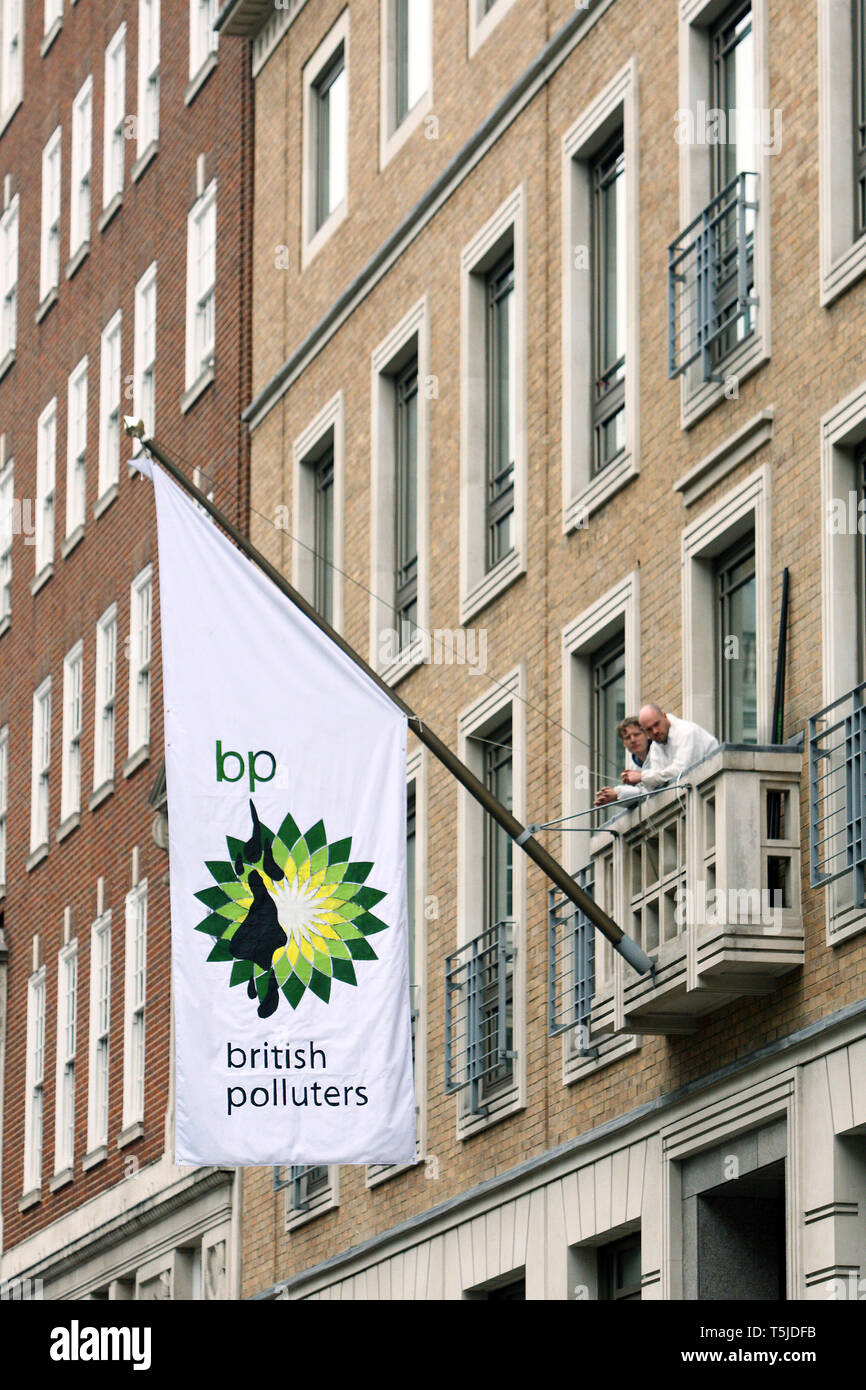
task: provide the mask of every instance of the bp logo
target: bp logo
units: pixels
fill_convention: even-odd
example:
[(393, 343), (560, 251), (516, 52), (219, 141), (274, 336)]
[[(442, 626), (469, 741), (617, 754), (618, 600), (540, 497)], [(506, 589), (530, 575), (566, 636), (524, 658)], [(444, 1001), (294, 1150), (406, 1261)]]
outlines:
[(230, 986), (246, 983), (249, 998), (258, 1001), (258, 1017), (265, 1018), (275, 1013), (281, 992), (295, 1010), (308, 988), (327, 1004), (333, 980), (356, 985), (354, 962), (378, 959), (367, 939), (388, 926), (369, 911), (387, 895), (365, 884), (374, 864), (351, 860), (351, 837), (329, 844), (322, 820), (303, 834), (288, 814), (275, 834), (261, 823), (251, 799), (252, 834), (246, 842), (227, 836), (229, 860), (205, 862), (215, 884), (194, 894), (210, 913), (195, 929), (216, 938), (207, 961), (233, 962)]

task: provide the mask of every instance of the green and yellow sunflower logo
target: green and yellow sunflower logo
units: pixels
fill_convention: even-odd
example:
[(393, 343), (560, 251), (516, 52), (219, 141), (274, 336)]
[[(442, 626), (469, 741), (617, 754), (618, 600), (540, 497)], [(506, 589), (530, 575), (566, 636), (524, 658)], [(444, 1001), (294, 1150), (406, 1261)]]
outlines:
[(308, 988), (327, 1004), (333, 980), (356, 985), (354, 961), (378, 959), (367, 939), (388, 926), (369, 911), (387, 895), (365, 884), (374, 864), (351, 860), (351, 837), (329, 844), (322, 820), (303, 834), (288, 814), (275, 834), (260, 822), (254, 803), (250, 801), (253, 831), (247, 842), (226, 836), (229, 860), (205, 862), (215, 884), (194, 894), (210, 913), (195, 929), (216, 938), (207, 961), (233, 962), (230, 986), (246, 983), (249, 997), (258, 1000), (258, 1017), (265, 1018), (276, 1012), (280, 991), (295, 1010)]

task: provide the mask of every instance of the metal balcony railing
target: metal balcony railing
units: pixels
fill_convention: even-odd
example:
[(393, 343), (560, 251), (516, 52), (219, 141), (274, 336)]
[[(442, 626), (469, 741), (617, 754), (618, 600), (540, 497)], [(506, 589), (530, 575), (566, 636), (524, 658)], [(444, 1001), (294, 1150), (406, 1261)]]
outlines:
[(817, 888), (853, 872), (854, 907), (866, 905), (866, 837), (864, 833), (864, 813), (866, 804), (866, 686), (864, 682), (809, 719), (810, 876), (811, 885)]
[[(590, 1015), (594, 988), (595, 928), (590, 919), (555, 889), (548, 892), (548, 1031), (552, 1037), (578, 1028), (578, 1056), (597, 1056), (597, 1049), (588, 1048)], [(588, 864), (575, 875), (576, 882), (592, 896), (594, 887), (594, 868)]]
[(445, 1091), (450, 1094), (469, 1088), (469, 1114), (485, 1114), (490, 1094), (513, 1078), (512, 1026), (513, 936), (514, 922), (509, 920), (495, 924), (446, 957), (445, 996), (446, 1017), (445, 1040)]
[(699, 360), (703, 381), (721, 378), (716, 369), (720, 358), (753, 327), (753, 308), (758, 302), (754, 292), (754, 238), (757, 209), (757, 174), (743, 172), (730, 182), (679, 235), (669, 247), (669, 377), (678, 376)]

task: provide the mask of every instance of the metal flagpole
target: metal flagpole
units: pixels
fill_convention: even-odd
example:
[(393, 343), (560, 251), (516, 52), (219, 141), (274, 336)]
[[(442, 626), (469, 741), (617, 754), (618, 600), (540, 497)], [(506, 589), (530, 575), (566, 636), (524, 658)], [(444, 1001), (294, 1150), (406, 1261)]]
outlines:
[(614, 949), (639, 973), (651, 972), (654, 964), (639, 945), (620, 928), (550, 854), (490, 792), (483, 783), (325, 620), (209, 498), (191, 482), (157, 444), (145, 434), (143, 422), (124, 416), (124, 427), (128, 436), (140, 438), (144, 448), (196, 502), (206, 510), (246, 556), (258, 566), (289, 600), (357, 665), (406, 716), (410, 727), (418, 738), (509, 836), (611, 943)]

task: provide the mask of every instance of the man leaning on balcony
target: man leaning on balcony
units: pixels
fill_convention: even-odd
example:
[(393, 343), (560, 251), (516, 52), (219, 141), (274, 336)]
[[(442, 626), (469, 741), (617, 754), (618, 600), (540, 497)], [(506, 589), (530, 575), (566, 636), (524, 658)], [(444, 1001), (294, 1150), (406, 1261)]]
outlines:
[(652, 741), (645, 764), (640, 770), (626, 769), (622, 775), (624, 784), (640, 787), (642, 791), (653, 791), (676, 781), (681, 774), (719, 748), (719, 742), (712, 734), (694, 722), (668, 715), (656, 705), (651, 703), (643, 706), (638, 714), (641, 726)]
[[(635, 769), (641, 769), (645, 764), (652, 744), (649, 736), (642, 727), (638, 716), (629, 716), (616, 725), (616, 732), (624, 745)], [(599, 789), (594, 804), (598, 806), (609, 804), (616, 800), (630, 800), (642, 794), (640, 788), (623, 783), (620, 787), (606, 786)]]

